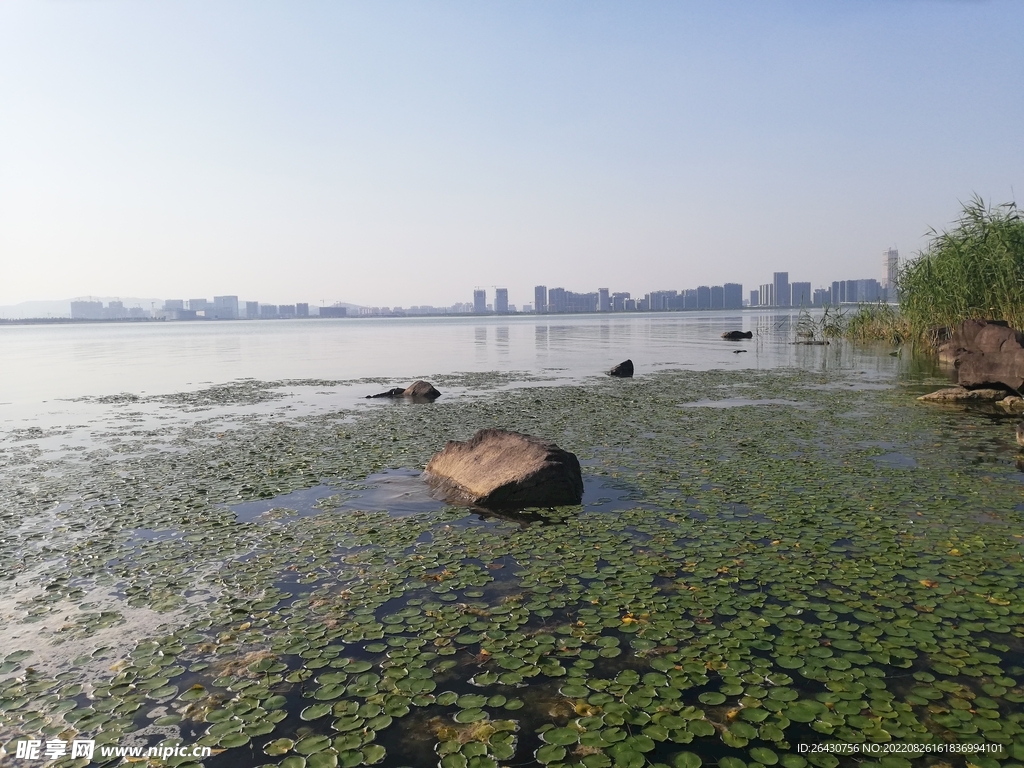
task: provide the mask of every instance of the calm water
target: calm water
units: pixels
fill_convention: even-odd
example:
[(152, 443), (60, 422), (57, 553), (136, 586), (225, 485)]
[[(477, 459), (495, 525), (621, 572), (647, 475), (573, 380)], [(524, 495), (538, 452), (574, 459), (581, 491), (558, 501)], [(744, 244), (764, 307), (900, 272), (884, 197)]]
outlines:
[[(0, 379), (0, 419), (31, 404), (88, 396), (102, 396), (125, 392), (150, 395), (186, 391), (243, 378), (266, 380), (317, 378), (339, 380), (380, 377), (401, 385), (415, 378), (456, 372), (517, 371), (575, 380), (600, 373), (628, 357), (635, 362), (637, 375), (666, 368), (712, 369), (769, 368), (781, 366), (862, 368), (868, 373), (890, 378), (900, 365), (897, 360), (877, 351), (859, 351), (842, 344), (825, 347), (793, 346), (796, 313), (715, 311), (711, 312), (558, 316), (415, 318), (124, 324), (91, 324), (60, 326), (9, 326), (0, 328), (0, 360), (5, 374)], [(754, 339), (728, 343), (719, 337), (724, 330), (753, 330)]]

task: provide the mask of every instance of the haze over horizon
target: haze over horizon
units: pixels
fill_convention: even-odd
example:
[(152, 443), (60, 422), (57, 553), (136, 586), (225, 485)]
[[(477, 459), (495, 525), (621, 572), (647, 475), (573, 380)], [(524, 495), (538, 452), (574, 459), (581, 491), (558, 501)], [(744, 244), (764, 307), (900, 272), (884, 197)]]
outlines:
[(535, 283), (587, 292), (603, 287), (635, 293), (742, 281), (746, 292), (780, 270), (816, 286), (840, 279), (881, 277), (882, 250), (896, 245), (904, 258), (925, 246), (928, 227), (945, 228), (958, 217), (960, 202), (976, 194), (995, 204), (1011, 200), (1023, 172), (1024, 4), (1012, 2), (728, 2), (705, 6), (656, 2), (384, 3), (35, 3), (16, 0), (0, 5), (0, 305), (92, 295), (185, 298), (230, 294), (271, 303), (341, 301), (371, 306), (447, 305), (471, 300), (473, 287), (507, 286), (512, 304), (530, 303)]

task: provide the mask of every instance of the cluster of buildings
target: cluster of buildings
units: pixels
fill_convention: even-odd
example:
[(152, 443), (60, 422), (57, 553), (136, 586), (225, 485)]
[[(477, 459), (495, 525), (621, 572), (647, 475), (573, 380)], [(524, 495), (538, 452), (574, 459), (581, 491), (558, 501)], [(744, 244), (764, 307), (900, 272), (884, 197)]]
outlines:
[(899, 264), (898, 250), (892, 248), (883, 252), (884, 279), (880, 281), (873, 278), (835, 281), (829, 286), (812, 289), (810, 282), (790, 282), (788, 272), (774, 272), (772, 281), (761, 285), (744, 299), (742, 284), (736, 283), (679, 290), (661, 290), (634, 297), (628, 292), (611, 292), (607, 287), (586, 293), (579, 293), (560, 287), (535, 286), (532, 304), (524, 304), (521, 310), (509, 302), (508, 289), (499, 287), (494, 289), (493, 303), (488, 303), (486, 289), (474, 289), (472, 303), (457, 303), (449, 307), (419, 305), (408, 308), (384, 307), (311, 306), (307, 303), (278, 305), (239, 300), (237, 296), (216, 296), (212, 299), (166, 300), (161, 308), (125, 307), (121, 301), (110, 301), (106, 307), (101, 301), (85, 300), (71, 302), (71, 319), (100, 320), (142, 319), (171, 320), (210, 320), (264, 319), (412, 316), (465, 314), (568, 313), (741, 309), (745, 307), (794, 308), (896, 300), (896, 281)]
[[(654, 291), (635, 298), (628, 292), (611, 292), (605, 287), (589, 293), (578, 293), (559, 287), (551, 288), (541, 285), (534, 287), (534, 303), (524, 305), (522, 312), (557, 313), (739, 309), (745, 307), (786, 308), (819, 307), (849, 303), (867, 303), (895, 301), (899, 258), (898, 251), (894, 247), (883, 252), (884, 281), (872, 278), (836, 281), (827, 287), (812, 289), (810, 282), (790, 282), (788, 272), (775, 272), (771, 282), (761, 285), (744, 300), (742, 283), (728, 283), (718, 286), (701, 286), (691, 289)], [(516, 307), (508, 303), (508, 289), (496, 287), (493, 304), (487, 302), (486, 290), (474, 289), (472, 311), (476, 314), (507, 314), (516, 312)]]

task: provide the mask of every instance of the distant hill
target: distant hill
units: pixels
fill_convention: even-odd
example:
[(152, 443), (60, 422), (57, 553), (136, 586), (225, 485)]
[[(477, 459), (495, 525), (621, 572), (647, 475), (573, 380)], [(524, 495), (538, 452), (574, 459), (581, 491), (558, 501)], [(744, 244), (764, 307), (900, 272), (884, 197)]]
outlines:
[(73, 299), (49, 301), (28, 301), (13, 305), (0, 306), (0, 318), (13, 319), (59, 317), (71, 318), (71, 300), (85, 300), (102, 301), (106, 306), (111, 300), (120, 301), (128, 308), (138, 306), (147, 310), (163, 307), (163, 299), (130, 297), (91, 297), (77, 297)]

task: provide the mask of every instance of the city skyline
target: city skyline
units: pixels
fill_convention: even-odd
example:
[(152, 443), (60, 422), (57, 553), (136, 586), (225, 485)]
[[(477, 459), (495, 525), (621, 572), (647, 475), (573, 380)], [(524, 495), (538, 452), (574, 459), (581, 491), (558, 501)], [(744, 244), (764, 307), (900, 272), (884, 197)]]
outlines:
[[(533, 302), (511, 303), (507, 287), (493, 286), (493, 302), (488, 302), (487, 288), (473, 288), (472, 302), (457, 302), (451, 306), (419, 305), (370, 306), (339, 302), (273, 304), (226, 295), (204, 298), (128, 301), (82, 297), (70, 301), (70, 312), (10, 315), (11, 307), (0, 307), (0, 317), (25, 318), (43, 318), (56, 315), (85, 320), (145, 319), (178, 320), (214, 319), (218, 320), (377, 316), (381, 315), (492, 314), (538, 313), (553, 314), (583, 312), (700, 310), (709, 309), (741, 309), (747, 307), (820, 307), (828, 304), (891, 301), (897, 297), (890, 289), (898, 273), (900, 260), (898, 250), (891, 248), (884, 250), (882, 263), (883, 279), (867, 278), (833, 281), (830, 285), (814, 289), (809, 281), (790, 281), (788, 272), (774, 272), (771, 282), (750, 290), (746, 299), (741, 282), (684, 289), (662, 289), (638, 295), (605, 287), (581, 293), (557, 286), (536, 285), (533, 290)], [(148, 302), (152, 308), (147, 310), (141, 305)]]
[[(681, 273), (694, 285), (763, 281), (781, 267), (817, 286), (843, 275), (876, 274), (879, 244), (913, 254), (928, 244), (928, 227), (947, 228), (974, 192), (995, 204), (1011, 198), (1024, 172), (1017, 128), (1024, 120), (1016, 74), (1024, 69), (1024, 6), (1004, 0), (982, 3), (812, 3), (725, 5), (590, 2), (540, 3), (335, 4), (314, 0), (299, 7), (255, 4), (29, 3), (0, 3), (0, 264), (0, 306), (53, 296), (187, 296), (198, 287), (211, 295), (264, 296), (283, 303), (341, 299), (371, 305), (465, 302), (465, 285), (506, 286), (511, 303), (528, 303), (534, 284), (577, 285), (580, 277), (635, 293), (673, 284)], [(308, 295), (313, 284), (334, 286), (334, 297)]]

